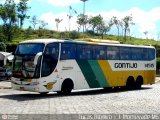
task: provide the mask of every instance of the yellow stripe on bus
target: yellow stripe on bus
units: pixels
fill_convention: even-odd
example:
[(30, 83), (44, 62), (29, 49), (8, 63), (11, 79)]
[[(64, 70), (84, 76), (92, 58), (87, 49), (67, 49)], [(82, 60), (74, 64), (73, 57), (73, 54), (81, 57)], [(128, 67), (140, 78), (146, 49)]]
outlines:
[(110, 66), (108, 61), (106, 60), (98, 60), (98, 62), (102, 70), (104, 75), (105, 75), (107, 81), (111, 87), (114, 86), (125, 86), (126, 84), (126, 82), (129, 76), (133, 76), (135, 80), (140, 74), (143, 78), (144, 84), (151, 84), (155, 83), (155, 75), (156, 75), (154, 70), (134, 70), (130, 71), (132, 70), (126, 71), (113, 71)]

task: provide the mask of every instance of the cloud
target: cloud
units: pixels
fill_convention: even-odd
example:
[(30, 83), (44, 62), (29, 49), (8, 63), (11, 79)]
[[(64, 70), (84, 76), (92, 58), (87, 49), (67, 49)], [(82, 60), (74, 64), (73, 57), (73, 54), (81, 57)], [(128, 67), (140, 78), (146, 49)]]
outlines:
[(58, 18), (63, 20), (61, 21), (63, 22), (59, 23), (59, 30), (62, 31), (67, 31), (69, 30), (69, 26), (70, 26), (70, 30), (76, 30), (77, 28), (77, 23), (76, 25), (77, 18), (78, 17), (74, 16), (70, 19), (70, 22), (69, 20), (67, 14), (68, 16), (68, 14), (64, 12), (65, 13), (56, 14), (49, 12), (47, 13), (46, 13), (42, 15), (41, 15), (40, 19), (46, 21), (44, 22), (48, 23), (48, 25), (49, 29), (56, 30), (57, 28), (56, 29), (56, 24), (55, 19)]
[[(149, 11), (145, 11), (139, 8), (133, 7), (135, 8), (132, 8), (127, 11), (120, 11), (114, 10), (108, 11), (104, 11), (96, 13), (86, 12), (87, 15), (91, 16), (95, 16), (101, 14), (105, 21), (109, 21), (113, 16), (115, 16), (120, 20), (126, 16), (131, 15), (132, 15), (133, 19), (133, 21), (135, 24), (135, 26), (132, 26), (131, 29), (131, 35), (138, 37), (146, 38), (145, 37), (144, 32), (147, 31), (148, 31), (148, 37), (154, 39), (152, 38), (157, 39), (158, 35), (157, 35), (160, 31), (158, 31), (157, 24), (156, 24), (160, 19), (159, 12), (160, 14), (160, 7), (155, 8)], [(56, 14), (49, 12), (51, 13), (46, 13), (41, 16), (41, 19), (45, 20), (48, 24), (49, 23), (50, 28), (56, 30), (55, 19), (56, 18), (63, 18), (63, 20), (60, 24), (59, 30), (63, 31), (69, 28), (68, 21), (67, 13), (64, 13)], [(70, 22), (71, 24), (71, 30), (76, 30), (78, 25), (76, 24), (77, 18), (76, 16), (72, 18)]]
[(72, 4), (80, 3), (82, 1), (78, 0), (36, 0), (42, 2), (43, 2), (47, 3), (46, 2), (50, 4), (50, 5), (57, 6), (62, 6), (60, 7), (64, 6), (68, 6)]
[[(157, 39), (158, 36), (157, 33), (160, 32), (159, 30), (158, 32), (157, 24), (156, 24), (159, 20), (160, 22), (160, 17), (159, 15), (160, 11), (160, 7), (154, 8), (149, 11), (145, 11), (142, 9), (135, 7), (132, 8), (127, 11), (121, 11), (113, 10), (106, 12), (101, 12), (96, 14), (101, 14), (104, 18), (104, 19), (108, 20), (112, 17), (115, 16), (120, 20), (126, 16), (131, 15), (133, 17), (133, 21), (135, 24), (136, 25), (131, 27), (131, 31), (133, 35), (137, 36), (137, 35), (134, 34), (137, 34), (138, 32), (138, 37), (146, 38), (145, 37), (144, 32), (147, 31), (148, 31), (148, 37), (152, 39)], [(94, 15), (93, 13), (90, 14)], [(136, 33), (135, 32), (136, 30)]]
[(19, 3), (21, 1), (19, 0), (14, 0), (15, 3)]
[(137, 8), (131, 8), (133, 9), (129, 10), (129, 13), (131, 13), (133, 17), (133, 19), (135, 23), (135, 24), (139, 26), (138, 30), (141, 34), (144, 39), (145, 37), (145, 35), (143, 33), (146, 31), (148, 31), (149, 37), (150, 38), (158, 39), (155, 37), (158, 31), (157, 25), (156, 23), (160, 20), (160, 16), (158, 15), (160, 12), (160, 6), (159, 8), (155, 8), (149, 11), (145, 11), (141, 9)]

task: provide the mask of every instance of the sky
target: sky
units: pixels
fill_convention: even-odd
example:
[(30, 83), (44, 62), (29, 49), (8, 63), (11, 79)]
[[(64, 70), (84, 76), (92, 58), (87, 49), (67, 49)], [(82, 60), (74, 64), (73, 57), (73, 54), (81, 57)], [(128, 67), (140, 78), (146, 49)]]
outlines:
[[(106, 23), (114, 16), (115, 16), (120, 20), (126, 16), (130, 16), (130, 14), (133, 18), (133, 22), (136, 24), (133, 26), (131, 26), (131, 33), (130, 33), (133, 37), (146, 38), (144, 34), (145, 31), (149, 31), (147, 37), (152, 39), (159, 40), (160, 40), (160, 0), (87, 0), (85, 4), (85, 14), (89, 16), (95, 16), (101, 14), (103, 17)], [(75, 10), (77, 11), (77, 14), (73, 13), (71, 13), (73, 17), (71, 18), (70, 25), (70, 29), (73, 30), (77, 30), (78, 24), (77, 26), (76, 20), (77, 22), (77, 15), (83, 13), (83, 2), (79, 0), (29, 0), (28, 5), (31, 7), (28, 13), (31, 17), (35, 15), (39, 20), (42, 20), (49, 24), (46, 27), (47, 29), (56, 30), (56, 25), (55, 18), (59, 18), (64, 20), (59, 24), (59, 30), (62, 31), (69, 30), (69, 26), (68, 23), (69, 21), (67, 16), (69, 13), (69, 6), (70, 6)], [(116, 27), (113, 27), (109, 33), (109, 34), (113, 34), (116, 35), (117, 33)], [(26, 21), (24, 27), (29, 27), (30, 23)], [(16, 3), (20, 0), (15, 0)], [(0, 0), (3, 1), (5, 0)]]

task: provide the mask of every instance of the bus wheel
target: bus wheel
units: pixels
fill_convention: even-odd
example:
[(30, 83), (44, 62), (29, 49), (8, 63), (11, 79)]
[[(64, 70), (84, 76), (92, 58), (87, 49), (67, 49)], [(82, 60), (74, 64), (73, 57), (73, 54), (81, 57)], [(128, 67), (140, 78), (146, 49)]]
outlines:
[(135, 83), (135, 88), (137, 89), (141, 89), (141, 87), (143, 83), (143, 77), (142, 76), (138, 76)]
[(73, 83), (71, 79), (67, 79), (63, 81), (65, 82), (62, 83), (61, 93), (64, 95), (66, 95), (70, 94), (73, 88)]
[(126, 85), (127, 89), (132, 90), (135, 86), (135, 82), (133, 77), (131, 76), (129, 77), (128, 77)]

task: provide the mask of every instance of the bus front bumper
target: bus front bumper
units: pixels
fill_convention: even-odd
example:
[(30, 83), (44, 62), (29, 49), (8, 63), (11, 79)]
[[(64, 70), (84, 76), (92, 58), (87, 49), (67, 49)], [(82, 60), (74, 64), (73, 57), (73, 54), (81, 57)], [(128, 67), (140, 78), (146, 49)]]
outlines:
[(29, 85), (20, 85), (13, 83), (11, 83), (12, 89), (16, 90), (25, 91), (38, 92), (39, 92), (39, 88), (38, 85), (31, 85), (33, 86)]

